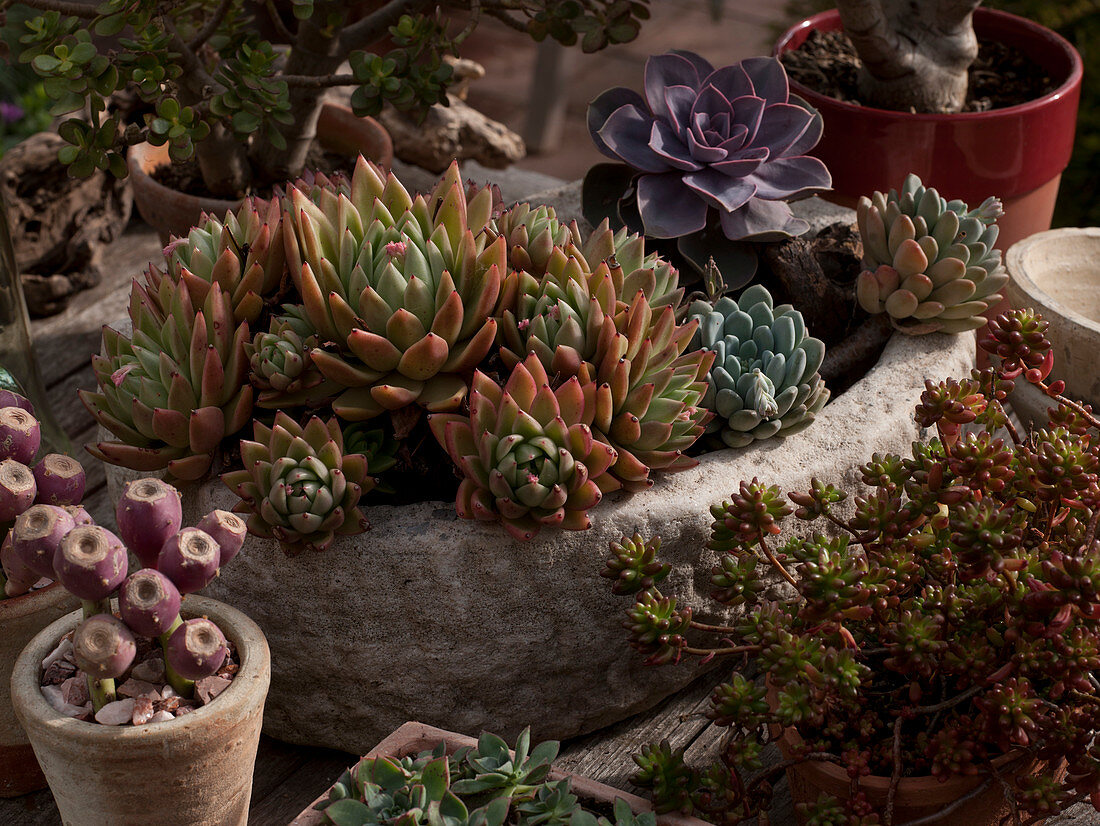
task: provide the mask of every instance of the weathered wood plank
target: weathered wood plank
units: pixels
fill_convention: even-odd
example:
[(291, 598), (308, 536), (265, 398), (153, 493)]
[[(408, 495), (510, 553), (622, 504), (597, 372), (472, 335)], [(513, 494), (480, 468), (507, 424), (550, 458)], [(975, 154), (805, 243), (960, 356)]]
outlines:
[(264, 738), (261, 745), (264, 750), (263, 776), (258, 770), (253, 787), (253, 804), (250, 811), (249, 823), (253, 826), (288, 823), (330, 786), (344, 770), (353, 765), (358, 759), (355, 755), (328, 749), (299, 747)]

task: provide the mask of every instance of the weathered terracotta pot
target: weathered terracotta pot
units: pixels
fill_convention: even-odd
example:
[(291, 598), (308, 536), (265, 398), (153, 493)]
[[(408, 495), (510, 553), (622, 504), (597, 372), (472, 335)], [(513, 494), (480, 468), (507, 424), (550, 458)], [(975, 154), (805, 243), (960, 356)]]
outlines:
[(12, 710), (10, 684), (13, 667), (19, 654), (35, 635), (48, 625), (71, 611), (80, 603), (57, 584), (14, 598), (0, 600), (0, 797), (13, 797), (46, 787), (46, 781), (36, 761), (28, 739)]
[[(833, 190), (823, 197), (853, 207), (859, 196), (900, 187), (907, 173), (918, 173), (925, 185), (937, 188), (946, 198), (959, 198), (975, 206), (991, 194), (1003, 200), (1006, 214), (998, 221), (1001, 250), (1034, 233), (1049, 228), (1062, 172), (1071, 157), (1083, 69), (1081, 57), (1066, 39), (1032, 21), (1001, 11), (978, 7), (973, 18), (977, 37), (1005, 43), (1022, 51), (1049, 73), (1058, 88), (1043, 97), (1020, 105), (987, 111), (952, 114), (930, 114), (890, 111), (833, 99), (792, 81), (790, 90), (821, 112), (824, 120), (824, 136), (811, 153), (825, 162), (833, 177)], [(842, 29), (839, 13), (832, 9), (799, 22), (781, 37), (774, 50), (777, 55), (802, 45), (811, 30), (830, 31)]]
[[(151, 172), (158, 167), (170, 163), (167, 144), (159, 147), (144, 142), (130, 148), (127, 160), (136, 204), (143, 219), (160, 233), (162, 243), (167, 243), (169, 235), (185, 236), (191, 227), (198, 223), (203, 212), (220, 215), (239, 206), (240, 201), (203, 197), (180, 192), (160, 184), (151, 177)], [(365, 157), (386, 168), (392, 164), (394, 147), (388, 133), (374, 118), (357, 118), (348, 107), (324, 103), (318, 120), (317, 133), (323, 148), (353, 156), (362, 153)]]
[[(433, 749), (441, 742), (446, 743), (446, 752), (449, 756), (461, 748), (476, 747), (478, 741), (473, 737), (458, 734), (416, 722), (406, 722), (367, 753), (366, 757), (387, 757), (397, 759)], [(616, 798), (623, 799), (635, 814), (652, 811), (652, 803), (642, 798), (581, 776), (554, 770), (550, 772), (549, 781), (556, 781), (569, 777), (572, 791), (580, 799), (582, 806), (586, 800), (601, 804), (613, 805)], [(328, 797), (327, 789), (305, 810), (296, 817), (289, 826), (320, 826), (325, 823), (324, 815), (313, 807)], [(661, 826), (708, 826), (706, 821), (673, 813), (657, 816), (657, 823)]]
[[(980, 777), (954, 777), (942, 782), (931, 776), (902, 778), (895, 793), (894, 822), (902, 824), (942, 812), (979, 786), (984, 780)], [(806, 761), (789, 767), (786, 772), (794, 803), (813, 803), (823, 792), (843, 800), (851, 795), (851, 781), (844, 769), (832, 763), (815, 761)], [(994, 782), (980, 793), (931, 822), (935, 826), (990, 826), (1011, 821), (1011, 808), (1000, 785)], [(865, 792), (869, 803), (881, 809), (886, 806), (891, 778), (879, 776), (869, 776), (859, 779), (859, 788)], [(797, 746), (801, 745), (802, 739), (793, 729), (787, 728), (777, 743), (784, 759), (791, 759)], [(1033, 761), (1025, 766), (1013, 762), (1012, 771), (1034, 771), (1036, 765)], [(1000, 758), (1000, 766), (1008, 766), (1009, 759)], [(804, 818), (798, 817), (799, 824), (804, 823)]]
[[(1005, 289), (1007, 299), (1012, 307), (1037, 309), (1050, 324), (1046, 333), (1055, 353), (1052, 377), (1066, 381), (1065, 396), (1086, 402), (1100, 411), (1100, 371), (1096, 359), (1100, 344), (1100, 228), (1062, 228), (1039, 233), (1015, 244), (1007, 251), (1006, 262), (1011, 278)], [(1024, 422), (1046, 423), (1047, 409), (1057, 403), (1020, 378), (1010, 400), (1014, 409)]]
[(172, 721), (142, 726), (109, 727), (59, 715), (47, 702), (40, 691), (41, 660), (55, 647), (59, 638), (80, 623), (81, 612), (74, 612), (50, 625), (33, 639), (17, 660), (11, 681), (12, 697), (17, 717), (25, 728), (66, 826), (243, 826), (247, 823), (254, 765), (270, 671), (270, 654), (262, 633), (255, 623), (238, 610), (203, 597), (189, 596), (184, 605), (184, 616), (209, 616), (237, 647), (241, 667), (230, 686), (211, 703)]

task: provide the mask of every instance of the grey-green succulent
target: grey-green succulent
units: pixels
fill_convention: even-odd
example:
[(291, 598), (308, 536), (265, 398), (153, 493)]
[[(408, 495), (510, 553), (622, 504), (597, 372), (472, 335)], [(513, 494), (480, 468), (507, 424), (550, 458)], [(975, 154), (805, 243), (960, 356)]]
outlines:
[(771, 295), (764, 286), (754, 285), (744, 291), (738, 300), (723, 296), (713, 305), (700, 299), (690, 306), (690, 318), (699, 322), (690, 349), (707, 349), (717, 354), (707, 377), (707, 391), (702, 403), (716, 414), (707, 431), (729, 447), (744, 447), (755, 440), (792, 435), (809, 426), (830, 397), (819, 372), (825, 350), (823, 342), (808, 335), (802, 315), (790, 305), (775, 306)]

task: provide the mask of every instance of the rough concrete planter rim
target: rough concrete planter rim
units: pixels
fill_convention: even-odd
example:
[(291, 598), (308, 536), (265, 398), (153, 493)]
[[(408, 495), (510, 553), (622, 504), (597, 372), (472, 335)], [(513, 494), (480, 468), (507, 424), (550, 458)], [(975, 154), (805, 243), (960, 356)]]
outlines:
[(13, 598), (0, 599), (0, 634), (4, 634), (4, 641), (0, 646), (4, 651), (4, 662), (0, 664), (0, 797), (11, 797), (26, 794), (46, 787), (46, 781), (35, 759), (27, 736), (16, 719), (10, 700), (10, 677), (16, 659), (20, 651), (42, 628), (73, 609), (79, 603), (55, 582), (47, 586)]
[[(1096, 350), (1100, 345), (1100, 317), (1092, 318), (1080, 311), (1080, 302), (1060, 291), (1061, 281), (1072, 285), (1082, 279), (1082, 268), (1097, 275), (1092, 279), (1100, 285), (1100, 264), (1096, 263), (1100, 250), (1100, 228), (1060, 228), (1037, 233), (1011, 246), (1006, 255), (1006, 265), (1011, 277), (1004, 290), (1010, 306), (1038, 310), (1050, 324), (1047, 334), (1054, 352), (1054, 377), (1064, 380), (1066, 385), (1065, 395), (1097, 406), (1100, 402), (1100, 372), (1095, 363)], [(1027, 382), (1018, 380), (1011, 398), (1012, 405), (1023, 421), (1045, 425), (1047, 409), (1056, 405), (1055, 401)], [(1041, 270), (1047, 277), (1039, 276)]]
[[(367, 753), (366, 758), (379, 757), (401, 758), (435, 748), (441, 741), (446, 743), (446, 754), (451, 755), (459, 749), (476, 747), (478, 739), (413, 721), (403, 724)], [(652, 802), (640, 797), (579, 775), (552, 769), (547, 781), (570, 780), (571, 789), (582, 801), (589, 800), (600, 803), (612, 804), (617, 797), (623, 799), (635, 814), (653, 811)], [(322, 813), (313, 808), (328, 797), (327, 789), (293, 820), (290, 826), (321, 826), (326, 822)], [(707, 821), (672, 813), (657, 816), (658, 826), (711, 826)]]
[[(58, 640), (81, 621), (82, 613), (76, 610), (46, 627), (26, 646), (16, 662), (11, 681), (13, 701), (17, 715), (31, 739), (66, 825), (130, 826), (157, 822), (165, 826), (187, 826), (213, 822), (204, 814), (175, 820), (171, 814), (173, 801), (184, 805), (193, 804), (201, 788), (216, 788), (217, 784), (240, 785), (239, 801), (228, 800), (226, 812), (239, 813), (238, 819), (217, 821), (219, 825), (246, 824), (252, 774), (265, 697), (270, 678), (270, 657), (267, 643), (259, 627), (241, 611), (204, 597), (188, 596), (183, 607), (183, 616), (209, 616), (236, 646), (241, 665), (230, 686), (212, 702), (171, 721), (141, 726), (107, 726), (63, 716), (49, 705), (40, 689), (41, 660), (56, 646)], [(194, 761), (212, 747), (205, 742), (211, 732), (225, 740), (226, 732), (239, 737), (239, 748), (251, 749), (246, 775), (225, 767), (231, 760), (215, 759), (196, 769)], [(113, 779), (129, 781), (124, 789), (110, 782), (111, 772), (119, 773), (121, 756), (141, 757), (141, 766), (148, 767), (148, 780), (131, 774)], [(104, 772), (106, 776), (74, 781), (69, 775), (73, 751), (89, 757), (89, 770)], [(169, 770), (163, 760), (178, 759), (174, 766), (188, 782), (164, 783)], [(137, 800), (150, 809), (124, 809)], [(227, 799), (216, 793), (208, 795), (213, 800)]]

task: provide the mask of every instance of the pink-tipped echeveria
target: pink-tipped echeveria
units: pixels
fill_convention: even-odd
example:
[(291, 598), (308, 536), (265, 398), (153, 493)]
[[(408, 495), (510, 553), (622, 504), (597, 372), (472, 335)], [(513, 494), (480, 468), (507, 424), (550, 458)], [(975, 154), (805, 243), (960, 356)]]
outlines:
[(588, 106), (588, 128), (599, 151), (633, 169), (637, 208), (646, 235), (661, 238), (677, 238), (698, 233), (716, 220), (722, 234), (729, 240), (777, 240), (807, 231), (806, 222), (793, 216), (786, 200), (829, 189), (832, 179), (822, 162), (806, 154), (817, 142), (822, 132), (822, 117), (790, 96), (786, 74), (779, 60), (768, 57), (751, 58), (716, 70), (700, 56), (684, 50), (649, 57), (644, 74), (645, 97), (621, 86), (604, 92)]
[(339, 188), (315, 187), (311, 195), (293, 186), (284, 200), (288, 263), (308, 318), (325, 346), (313, 350), (311, 359), (325, 377), (347, 389), (333, 402), (333, 410), (347, 420), (364, 420), (414, 403), (432, 411), (457, 409), (467, 393), (466, 377), (489, 352), (496, 334), (493, 312), (507, 264), (505, 239), (485, 231), (492, 215), (492, 190), (485, 189), (468, 199), (455, 163), (430, 195), (412, 198), (392, 173), (384, 178), (361, 157), (349, 185)]
[(151, 279), (148, 286), (133, 282), (129, 314), (134, 330), (131, 339), (106, 326), (103, 330), (104, 355), (92, 357), (98, 384), (97, 392), (80, 391), (81, 399), (99, 423), (121, 440), (88, 446), (91, 453), (104, 461), (143, 471), (166, 469), (175, 479), (198, 480), (208, 473), (221, 440), (245, 427), (253, 409), (253, 387), (247, 382), (248, 364), (243, 347), (249, 336), (247, 323), (236, 324), (228, 293), (220, 288), (210, 288), (201, 307), (193, 303), (187, 284), (164, 277)]
[(433, 414), (428, 421), (435, 436), (463, 474), (456, 501), (456, 512), (464, 518), (501, 522), (510, 535), (521, 540), (532, 539), (544, 525), (580, 531), (589, 527), (588, 509), (597, 504), (605, 492), (619, 488), (619, 483), (606, 472), (616, 459), (616, 450), (596, 439), (586, 421), (595, 387), (583, 387), (575, 376), (553, 390), (548, 374), (536, 355), (531, 355), (513, 369), (503, 388), (480, 371), (475, 374), (470, 394), (470, 415)]
[(359, 454), (344, 455), (342, 434), (336, 417), (326, 422), (315, 416), (303, 427), (280, 410), (271, 428), (256, 421), (254, 428), (254, 441), (241, 440), (242, 469), (223, 474), (222, 481), (242, 499), (233, 510), (248, 515), (248, 530), (255, 535), (275, 538), (287, 554), (293, 555), (308, 550), (321, 551), (327, 548), (337, 535), (357, 534), (366, 529), (367, 523), (357, 505), (362, 493), (371, 489), (375, 483), (368, 474), (367, 459)]
[(999, 232), (995, 222), (1003, 213), (1001, 202), (992, 196), (972, 211), (960, 200), (947, 201), (934, 189), (924, 187), (917, 175), (908, 175), (900, 191), (875, 192), (872, 198), (862, 197), (857, 206), (857, 221), (863, 243), (865, 271), (857, 279), (857, 299), (867, 313), (888, 313), (895, 329), (912, 334), (936, 331), (955, 333), (980, 328), (986, 321), (982, 314), (1001, 300), (1000, 290), (1010, 277), (1002, 264), (1000, 251), (994, 248)]

